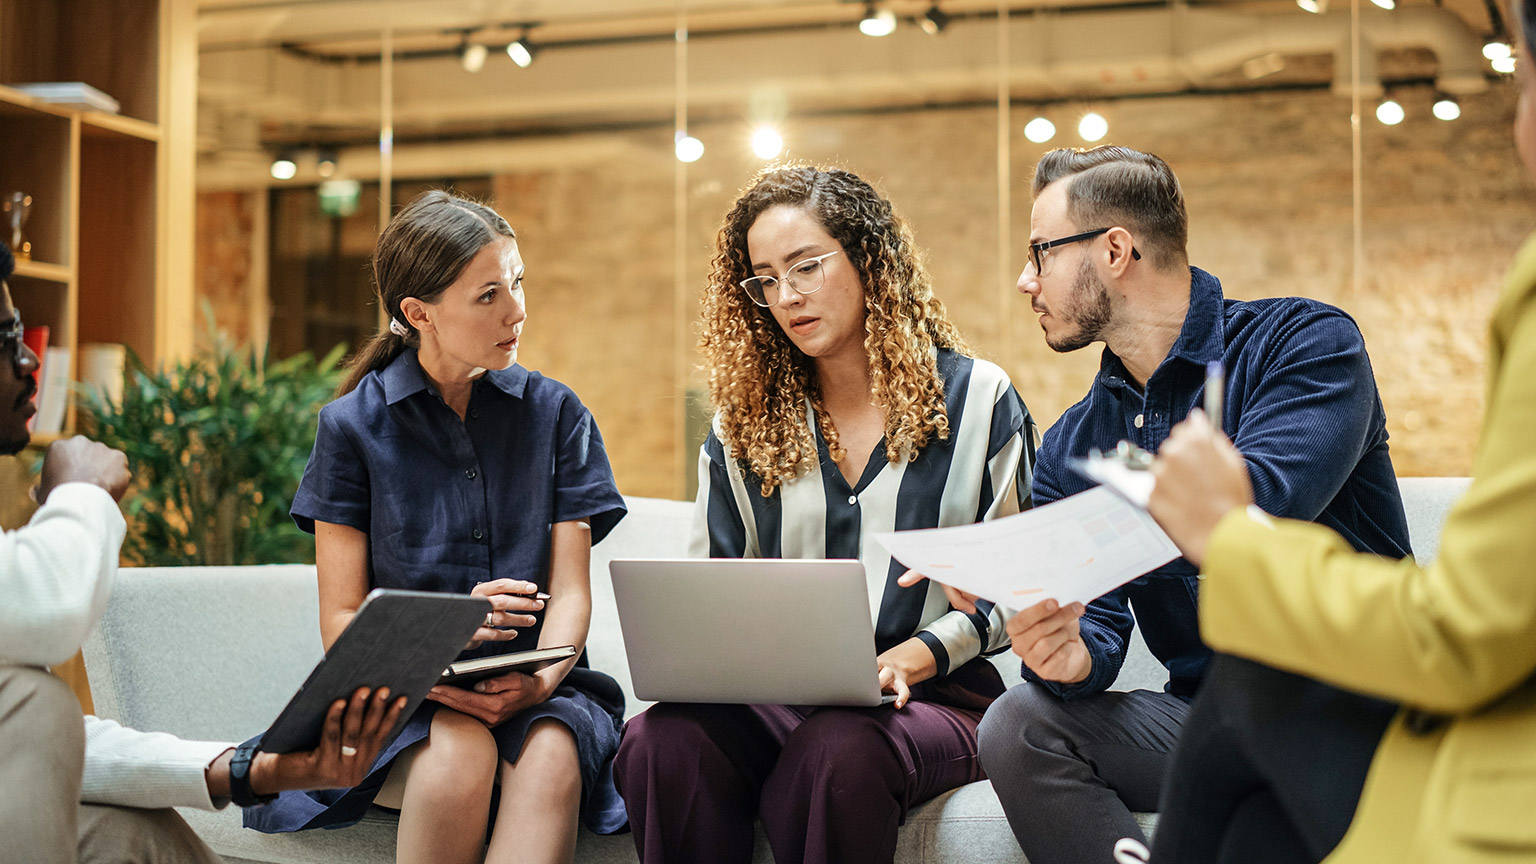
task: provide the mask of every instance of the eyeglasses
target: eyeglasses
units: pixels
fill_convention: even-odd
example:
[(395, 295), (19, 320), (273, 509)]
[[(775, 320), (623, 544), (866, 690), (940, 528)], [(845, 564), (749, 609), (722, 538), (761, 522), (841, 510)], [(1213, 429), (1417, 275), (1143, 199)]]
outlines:
[[(1043, 274), (1044, 253), (1056, 247), (1067, 245), (1094, 238), (1107, 233), (1112, 227), (1107, 227), (1054, 240), (1030, 244), (1030, 260), (1039, 276)], [(1132, 251), (1133, 260), (1140, 260), (1141, 256), (1138, 250), (1133, 246)]]
[[(802, 260), (791, 266), (783, 278), (798, 294), (807, 295), (820, 291), (824, 283), (824, 259), (840, 254), (839, 250)], [(779, 301), (780, 279), (772, 276), (757, 276), (742, 281), (738, 284), (745, 290), (751, 300), (759, 306), (770, 307)]]
[(19, 311), (14, 311), (10, 321), (0, 324), (0, 357), (5, 356), (8, 348), (13, 363), (19, 368), (25, 361), (25, 348), (23, 340), (24, 328)]

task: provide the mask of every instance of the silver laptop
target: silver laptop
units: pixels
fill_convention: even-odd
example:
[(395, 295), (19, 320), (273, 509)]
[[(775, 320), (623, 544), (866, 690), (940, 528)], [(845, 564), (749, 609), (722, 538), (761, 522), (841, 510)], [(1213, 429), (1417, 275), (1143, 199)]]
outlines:
[(615, 559), (609, 567), (635, 695), (641, 699), (659, 701), (756, 704), (874, 706), (890, 700), (880, 692), (865, 570), (857, 560), (735, 559)]

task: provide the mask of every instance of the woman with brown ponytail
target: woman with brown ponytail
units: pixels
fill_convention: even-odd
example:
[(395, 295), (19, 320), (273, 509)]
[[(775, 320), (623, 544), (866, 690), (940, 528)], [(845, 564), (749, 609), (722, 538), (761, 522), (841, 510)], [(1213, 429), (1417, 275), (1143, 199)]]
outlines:
[[(380, 238), (373, 260), (377, 294), (390, 324), (359, 351), (338, 399), (321, 411), (316, 444), (291, 511), (300, 526), (316, 534), (321, 634), (328, 647), (340, 634), (370, 589), (384, 587), (475, 594), (490, 598), (494, 608), (465, 657), (568, 644), (584, 646), (591, 614), (589, 551), (626, 513), (591, 414), (567, 387), (515, 364), (526, 319), (523, 264), (512, 228), (489, 207), (436, 190), (420, 196), (395, 216)], [(352, 824), (374, 803), (400, 810), (397, 862), (571, 861), (579, 815), (592, 831), (615, 832), (626, 820), (606, 769), (617, 746), (624, 699), (614, 680), (587, 667), (583, 656), (530, 674), (514, 672), (466, 688), (437, 686), (357, 787), (325, 793), (286, 793), (270, 805), (247, 812), (246, 825), (271, 832)], [(494, 784), (500, 785), (499, 805), (491, 809)]]

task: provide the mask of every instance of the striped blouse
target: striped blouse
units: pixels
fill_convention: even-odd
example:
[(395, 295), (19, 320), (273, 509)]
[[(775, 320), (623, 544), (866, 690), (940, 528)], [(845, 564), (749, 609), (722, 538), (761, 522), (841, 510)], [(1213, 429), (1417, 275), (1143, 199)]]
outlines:
[(1009, 643), (1002, 615), (983, 602), (975, 615), (951, 609), (939, 585), (927, 581), (906, 589), (895, 583), (905, 570), (873, 537), (880, 532), (961, 525), (1010, 515), (1028, 507), (1037, 431), (1027, 409), (1000, 366), (943, 349), (937, 356), (950, 426), (949, 439), (931, 441), (916, 457), (888, 463), (881, 441), (856, 486), (851, 487), (830, 457), (812, 410), (807, 411), (820, 456), (820, 471), (790, 480), (764, 498), (760, 481), (737, 460), (727, 457), (718, 420), (702, 448), (699, 465), (700, 484), (689, 553), (694, 557), (830, 558), (859, 559), (865, 568), (877, 649), (880, 653), (916, 635), (933, 651), (941, 677), (979, 655), (1003, 650)]

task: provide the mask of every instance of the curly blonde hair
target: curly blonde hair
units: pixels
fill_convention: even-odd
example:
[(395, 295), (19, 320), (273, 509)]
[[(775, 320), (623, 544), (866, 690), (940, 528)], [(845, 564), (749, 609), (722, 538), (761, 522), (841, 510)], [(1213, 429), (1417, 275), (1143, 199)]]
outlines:
[(841, 169), (782, 164), (765, 169), (735, 202), (718, 234), (710, 277), (703, 297), (700, 347), (708, 370), (709, 389), (729, 452), (760, 481), (765, 497), (781, 484), (811, 472), (818, 464), (816, 441), (806, 419), (805, 404), (810, 401), (834, 462), (846, 457), (835, 427), (823, 406), (813, 360), (794, 347), (767, 309), (752, 303), (739, 283), (753, 274), (746, 233), (765, 210), (780, 205), (803, 208), (837, 241), (857, 271), (865, 291), (865, 348), (871, 374), (872, 402), (885, 412), (886, 459), (894, 464), (906, 455), (915, 457), (933, 438), (947, 439), (950, 432), (941, 378), (933, 355), (936, 347), (971, 353), (934, 292), (910, 230), (885, 198), (859, 176)]

